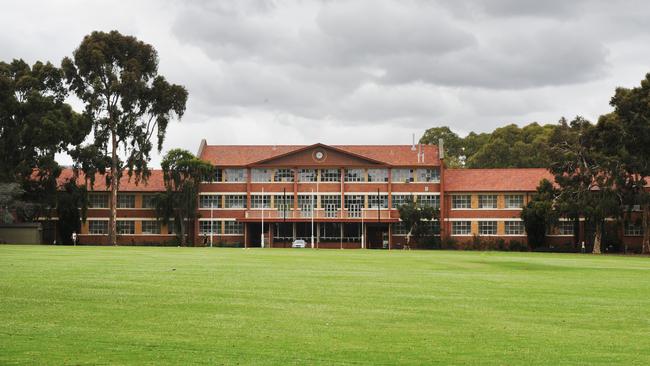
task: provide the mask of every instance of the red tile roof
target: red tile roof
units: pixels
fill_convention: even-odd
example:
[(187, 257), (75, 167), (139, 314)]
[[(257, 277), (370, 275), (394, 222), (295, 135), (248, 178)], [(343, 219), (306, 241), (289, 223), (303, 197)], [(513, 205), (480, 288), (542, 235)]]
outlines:
[[(245, 166), (262, 160), (271, 158), (309, 147), (314, 145), (206, 145), (201, 152), (201, 158), (217, 166)], [(434, 145), (421, 145), (425, 157), (424, 164), (418, 162), (417, 151), (411, 151), (411, 145), (328, 145), (334, 148), (362, 156), (394, 166), (421, 165), (439, 165), (438, 148)]]
[[(141, 181), (136, 184), (135, 181), (135, 177), (129, 179), (128, 175), (125, 173), (120, 180), (120, 184), (119, 191), (126, 191), (157, 192), (165, 190), (162, 170), (151, 170), (151, 174), (146, 183)], [(94, 185), (92, 188), (88, 185), (88, 190), (101, 191), (107, 191), (106, 181), (105, 176), (96, 173)], [(58, 179), (59, 186), (63, 184), (73, 176), (73, 170), (70, 168), (64, 168)], [(77, 180), (78, 185), (83, 185), (85, 181), (84, 179), (84, 175), (81, 171)]]
[(546, 169), (540, 168), (508, 168), (506, 169), (445, 169), (444, 174), (444, 191), (455, 192), (494, 191), (535, 191), (541, 180), (545, 178), (552, 182), (554, 181), (553, 177)]

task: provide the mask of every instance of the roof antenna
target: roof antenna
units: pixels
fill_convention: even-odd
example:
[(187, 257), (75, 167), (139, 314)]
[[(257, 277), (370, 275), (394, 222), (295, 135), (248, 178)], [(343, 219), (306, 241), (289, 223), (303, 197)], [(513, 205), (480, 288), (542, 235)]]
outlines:
[(414, 151), (416, 150), (415, 145), (415, 133), (413, 133), (412, 136), (412, 145), (411, 150)]

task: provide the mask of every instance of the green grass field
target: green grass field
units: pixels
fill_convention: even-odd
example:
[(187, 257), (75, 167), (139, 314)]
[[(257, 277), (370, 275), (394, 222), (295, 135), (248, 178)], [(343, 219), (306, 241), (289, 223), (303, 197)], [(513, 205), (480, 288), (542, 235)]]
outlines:
[(0, 364), (465, 364), (511, 365), (650, 364), (650, 258), (636, 257), (490, 252), (314, 250), (106, 247), (0, 246)]

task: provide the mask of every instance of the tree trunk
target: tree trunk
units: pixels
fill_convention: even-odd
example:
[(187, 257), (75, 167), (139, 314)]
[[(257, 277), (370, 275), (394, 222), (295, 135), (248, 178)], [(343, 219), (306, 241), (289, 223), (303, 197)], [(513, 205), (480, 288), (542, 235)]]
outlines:
[(650, 204), (643, 204), (642, 219), (643, 237), (642, 246), (642, 254), (650, 254)]
[(179, 224), (180, 229), (181, 241), (181, 246), (186, 246), (186, 234), (185, 236), (186, 230), (186, 222), (180, 217), (179, 216), (180, 222), (180, 226)]
[(602, 233), (603, 227), (602, 229), (603, 224), (599, 221), (596, 225), (595, 230), (595, 234), (593, 248), (592, 254), (601, 254), (601, 249)]
[(119, 182), (120, 172), (116, 171), (118, 170), (117, 143), (115, 133), (111, 133), (111, 143), (112, 147), (111, 160), (111, 185), (110, 206), (109, 235), (109, 240), (111, 245), (117, 245), (117, 231), (116, 227), (117, 205), (117, 197), (119, 186)]

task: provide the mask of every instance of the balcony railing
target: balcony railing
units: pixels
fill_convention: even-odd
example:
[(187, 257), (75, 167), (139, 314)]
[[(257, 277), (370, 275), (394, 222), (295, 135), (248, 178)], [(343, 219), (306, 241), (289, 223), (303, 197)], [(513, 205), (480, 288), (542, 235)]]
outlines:
[[(363, 220), (369, 220), (388, 219), (391, 217), (389, 209), (382, 209), (378, 211), (377, 209), (351, 210), (333, 210), (317, 209), (313, 211), (314, 219), (361, 219), (363, 213)], [(255, 210), (247, 210), (245, 217), (248, 219), (262, 219), (262, 214), (265, 219), (312, 219), (312, 211), (308, 210), (289, 210), (283, 211), (275, 209), (257, 209)]]

